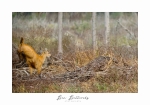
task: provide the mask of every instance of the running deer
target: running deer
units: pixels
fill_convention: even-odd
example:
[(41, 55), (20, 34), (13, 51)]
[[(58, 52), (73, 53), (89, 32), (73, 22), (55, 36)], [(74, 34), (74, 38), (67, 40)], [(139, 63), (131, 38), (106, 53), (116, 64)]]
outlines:
[(29, 65), (30, 75), (32, 75), (33, 69), (37, 69), (37, 71), (40, 78), (41, 76), (41, 69), (44, 62), (45, 61), (46, 57), (50, 57), (51, 55), (51, 53), (50, 55), (46, 49), (41, 55), (40, 53), (40, 55), (36, 53), (34, 49), (29, 45), (24, 43), (24, 42), (23, 38), (21, 38), (19, 46), (18, 52), (24, 55), (26, 59), (27, 64)]

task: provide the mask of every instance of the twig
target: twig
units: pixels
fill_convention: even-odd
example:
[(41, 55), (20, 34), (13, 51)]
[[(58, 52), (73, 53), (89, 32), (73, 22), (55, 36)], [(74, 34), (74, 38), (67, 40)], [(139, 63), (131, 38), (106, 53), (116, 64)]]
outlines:
[(21, 74), (22, 70), (25, 74), (27, 74), (28, 77), (29, 75), (29, 73), (25, 70), (13, 69), (11, 70), (14, 70), (19, 71)]
[(133, 36), (131, 32), (129, 31), (131, 30), (129, 30), (124, 26), (121, 24), (119, 20), (118, 19), (118, 24), (126, 31), (132, 36)]

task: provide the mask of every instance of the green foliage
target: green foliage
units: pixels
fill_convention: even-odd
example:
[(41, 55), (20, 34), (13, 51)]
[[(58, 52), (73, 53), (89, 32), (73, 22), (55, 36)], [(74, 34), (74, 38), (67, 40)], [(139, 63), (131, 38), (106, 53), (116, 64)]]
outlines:
[(122, 13), (126, 16), (131, 16), (132, 14), (132, 12), (124, 12)]
[(15, 18), (13, 17), (26, 18), (31, 19), (38, 18), (42, 18), (42, 19), (46, 17), (46, 13), (44, 12), (12, 12), (12, 17)]
[(122, 12), (110, 12), (110, 18), (115, 19), (119, 19), (120, 15), (121, 17)]
[(90, 22), (84, 21), (83, 20), (81, 24), (74, 23), (74, 26), (73, 24), (72, 29), (78, 31), (76, 32), (80, 33), (84, 31), (89, 30), (91, 27), (89, 23)]
[(12, 18), (14, 18), (17, 14), (17, 12), (12, 12)]
[(91, 12), (85, 12), (82, 17), (82, 20), (91, 20), (92, 14)]
[(69, 88), (68, 86), (67, 92), (70, 93), (77, 93), (81, 92), (81, 88), (76, 86), (70, 86)]
[(137, 46), (137, 42), (138, 44), (137, 40), (128, 39), (130, 40), (128, 40), (129, 44), (129, 45), (133, 46)]
[[(132, 46), (136, 46), (137, 45), (137, 41), (135, 40), (130, 39), (125, 37), (126, 36), (118, 36), (116, 39), (116, 36), (111, 36), (110, 38), (110, 42), (109, 42), (111, 46), (117, 46), (115, 45), (122, 46), (130, 44), (128, 45)], [(127, 44), (127, 42), (128, 42), (128, 43)]]
[(99, 92), (100, 91), (107, 91), (107, 86), (104, 84), (96, 83), (95, 85)]

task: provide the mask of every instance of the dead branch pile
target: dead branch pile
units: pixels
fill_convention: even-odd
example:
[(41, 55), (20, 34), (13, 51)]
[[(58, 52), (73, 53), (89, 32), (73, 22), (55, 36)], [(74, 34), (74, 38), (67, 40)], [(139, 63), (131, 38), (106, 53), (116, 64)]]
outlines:
[[(44, 68), (43, 72), (42, 73), (42, 79), (44, 79), (56, 82), (67, 82), (80, 81), (80, 82), (89, 80), (90, 78), (98, 76), (107, 76), (114, 77), (123, 78), (127, 80), (128, 79), (132, 79), (133, 75), (137, 74), (137, 68), (133, 66), (123, 66), (121, 67), (117, 65), (118, 62), (112, 58), (110, 57), (101, 56), (96, 58), (86, 65), (82, 67), (81, 68), (77, 67), (76, 68), (72, 70), (68, 69), (69, 68), (74, 68), (74, 66), (72, 62), (67, 61), (63, 61), (59, 59), (56, 58), (58, 57), (53, 57), (53, 59), (50, 63), (54, 65), (60, 66), (60, 65), (64, 67), (66, 71), (63, 73), (53, 74), (54, 70), (53, 70), (49, 68)], [(16, 80), (26, 80), (30, 81), (31, 80), (35, 80), (40, 79), (35, 75), (31, 77), (33, 78), (29, 78), (28, 68), (23, 68), (25, 69), (13, 69), (13, 79)]]

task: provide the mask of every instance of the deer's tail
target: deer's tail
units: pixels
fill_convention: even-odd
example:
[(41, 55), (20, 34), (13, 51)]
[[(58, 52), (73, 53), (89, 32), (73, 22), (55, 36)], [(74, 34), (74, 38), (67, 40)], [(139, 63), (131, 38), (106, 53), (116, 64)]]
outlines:
[(23, 37), (21, 37), (20, 44), (24, 43), (23, 42)]

